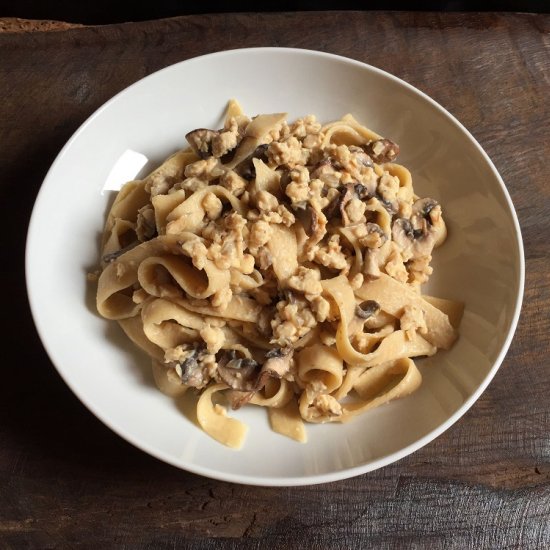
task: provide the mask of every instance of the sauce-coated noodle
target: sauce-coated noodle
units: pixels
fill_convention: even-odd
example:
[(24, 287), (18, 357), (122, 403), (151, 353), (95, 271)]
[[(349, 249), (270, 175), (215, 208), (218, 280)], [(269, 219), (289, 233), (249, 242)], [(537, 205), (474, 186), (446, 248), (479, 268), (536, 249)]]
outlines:
[(237, 449), (243, 444), (248, 427), (228, 415), (220, 397), (236, 409), (246, 404), (268, 408), (272, 429), (299, 442), (306, 442), (305, 422), (345, 422), (356, 415), (415, 391), (423, 379), (412, 357), (434, 355), (439, 348), (449, 349), (456, 339), (463, 306), (458, 302), (421, 295), (421, 285), (430, 278), (433, 249), (443, 243), (448, 233), (437, 201), (415, 195), (410, 171), (395, 162), (399, 146), (362, 125), (350, 115), (322, 127), (311, 114), (288, 125), (284, 112), (248, 118), (235, 100), (230, 101), (224, 126), (221, 130), (197, 129), (186, 135), (190, 148), (174, 154), (145, 179), (128, 182), (119, 192), (108, 215), (102, 242), (102, 262), (97, 291), (97, 309), (104, 318), (117, 320), (130, 339), (152, 359), (154, 377), (160, 390), (177, 399), (192, 389), (200, 394), (195, 410), (201, 429), (223, 444)]

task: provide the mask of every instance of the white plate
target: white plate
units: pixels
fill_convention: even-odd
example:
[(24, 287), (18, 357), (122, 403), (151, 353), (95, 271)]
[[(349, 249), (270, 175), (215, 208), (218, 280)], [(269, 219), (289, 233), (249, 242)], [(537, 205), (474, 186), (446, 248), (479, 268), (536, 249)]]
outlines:
[[(42, 186), (31, 218), (27, 246), (27, 285), (33, 316), (46, 350), (67, 384), (88, 408), (110, 428), (136, 446), (172, 465), (213, 478), (258, 485), (300, 485), (331, 481), (361, 474), (388, 464), (427, 444), (461, 417), (486, 388), (504, 358), (517, 323), (523, 291), (524, 263), (519, 225), (508, 192), (490, 160), (466, 129), (433, 100), (404, 82), (380, 70), (353, 60), (323, 53), (293, 49), (263, 48), (221, 52), (176, 64), (139, 81), (106, 103), (81, 126), (57, 157)], [(441, 201), (449, 227), (449, 241), (436, 251), (430, 293), (467, 302), (459, 341), (452, 350), (419, 362), (424, 379), (420, 390), (411, 396), (372, 411), (347, 424), (308, 425), (309, 443), (299, 444), (270, 431), (265, 410), (250, 406), (235, 414), (251, 426), (247, 441), (241, 452), (225, 448), (197, 428), (173, 403), (153, 386), (148, 361), (135, 352), (116, 325), (98, 317), (86, 273), (98, 264), (98, 240), (110, 200), (123, 182), (145, 173), (185, 143), (184, 134), (197, 127), (218, 127), (228, 98), (238, 98), (248, 114), (288, 111), (290, 119), (314, 112), (324, 123), (350, 112), (366, 125), (401, 144), (400, 162), (411, 170), (417, 194)]]

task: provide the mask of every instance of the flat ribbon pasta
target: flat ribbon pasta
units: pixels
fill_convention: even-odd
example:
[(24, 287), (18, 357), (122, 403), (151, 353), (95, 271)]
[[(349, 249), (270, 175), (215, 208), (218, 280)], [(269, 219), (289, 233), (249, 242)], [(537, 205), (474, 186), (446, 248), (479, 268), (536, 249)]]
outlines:
[(265, 136), (286, 118), (286, 113), (278, 113), (269, 115), (260, 115), (253, 119), (247, 127), (245, 134), (232, 160), (226, 164), (226, 168), (233, 168), (253, 153)]
[(307, 435), (297, 402), (292, 399), (285, 406), (278, 408), (269, 408), (269, 418), (272, 429), (276, 432), (302, 443), (307, 442)]
[(356, 415), (396, 399), (404, 397), (412, 393), (420, 386), (422, 378), (418, 369), (412, 360), (408, 358), (403, 358), (376, 366), (365, 371), (354, 384), (354, 389), (364, 401), (355, 403), (351, 403), (344, 406), (341, 421), (346, 421)]
[(140, 264), (138, 270), (138, 280), (142, 288), (152, 296), (159, 296), (170, 295), (174, 297), (179, 297), (182, 289), (191, 298), (204, 299), (227, 287), (230, 279), (230, 273), (220, 269), (211, 260), (205, 260), (205, 264), (202, 270), (196, 269), (188, 257), (184, 255), (176, 256), (152, 256), (143, 260)]
[(348, 327), (353, 318), (356, 305), (354, 293), (345, 277), (341, 276), (336, 278), (322, 281), (323, 289), (334, 302), (338, 308), (340, 320), (336, 336), (336, 346), (339, 354), (345, 362), (351, 365), (359, 365), (365, 367), (376, 365), (392, 359), (422, 355), (432, 355), (437, 350), (419, 335), (415, 333), (412, 338), (408, 338), (403, 331), (396, 331), (386, 337), (375, 351), (367, 354), (361, 353), (353, 348), (348, 331)]
[(175, 207), (166, 217), (167, 224), (166, 229), (166, 234), (179, 234), (183, 232), (197, 233), (202, 226), (206, 215), (206, 211), (203, 203), (207, 194), (210, 193), (229, 202), (233, 210), (239, 214), (243, 214), (244, 210), (239, 200), (224, 187), (216, 185), (210, 185), (194, 192), (190, 197), (185, 199), (182, 203)]
[(144, 188), (149, 193), (154, 196), (160, 193), (165, 193), (176, 183), (183, 181), (185, 177), (185, 169), (188, 164), (198, 160), (197, 154), (186, 150), (176, 152), (163, 162), (158, 168), (154, 170), (143, 180)]
[(245, 440), (248, 428), (245, 424), (233, 418), (227, 416), (225, 408), (212, 403), (212, 399), (215, 394), (228, 388), (223, 384), (214, 384), (203, 391), (197, 403), (197, 419), (202, 429), (212, 437), (221, 443), (229, 447), (237, 449), (241, 448)]
[(321, 383), (325, 388), (327, 393), (331, 393), (341, 385), (343, 378), (343, 362), (341, 357), (335, 349), (321, 344), (315, 344), (306, 347), (300, 351), (297, 358), (298, 362), (298, 375), (301, 380), (306, 383)]
[[(160, 296), (165, 288), (172, 297), (177, 287), (196, 298), (205, 298), (228, 285), (230, 273), (219, 269), (210, 260), (206, 260), (203, 271), (196, 269), (185, 255), (181, 245), (188, 239), (196, 239), (196, 235), (185, 233), (176, 236), (171, 235), (161, 236), (141, 244), (123, 254), (105, 267), (98, 280), (97, 307), (101, 315), (109, 319), (121, 319), (134, 316), (142, 308), (140, 304), (134, 302), (131, 293), (133, 287), (139, 282), (152, 296)], [(157, 268), (162, 268), (165, 275), (158, 280), (159, 272)], [(166, 274), (170, 275), (167, 281)]]
[(415, 290), (385, 274), (381, 274), (379, 278), (365, 283), (356, 291), (356, 295), (365, 300), (369, 299), (377, 301), (383, 310), (399, 318), (405, 305), (415, 305), (424, 311), (427, 331), (421, 335), (429, 342), (437, 348), (450, 349), (457, 337), (457, 333), (451, 324), (447, 315), (422, 298)]
[(300, 398), (300, 410), (302, 417), (311, 422), (319, 423), (332, 422), (345, 422), (357, 415), (396, 399), (404, 397), (414, 392), (421, 383), (422, 377), (413, 361), (408, 358), (401, 358), (394, 361), (387, 362), (368, 369), (360, 376), (354, 379), (353, 388), (361, 399), (357, 401), (342, 404), (333, 409), (327, 408), (325, 412), (320, 412), (318, 407), (312, 407), (316, 399), (332, 400), (333, 404), (337, 403), (334, 397), (326, 394), (321, 394), (305, 391)]
[(147, 302), (142, 309), (141, 314), (143, 326), (143, 331), (147, 338), (162, 349), (174, 348), (179, 345), (186, 342), (195, 342), (199, 337), (199, 332), (205, 326), (205, 321), (204, 317), (196, 314), (168, 300), (162, 299), (155, 299)]
[(270, 378), (266, 383), (263, 389), (254, 394), (248, 403), (270, 408), (280, 408), (285, 406), (293, 397), (293, 392), (292, 385), (287, 380)]
[(158, 361), (152, 360), (152, 366), (153, 376), (156, 384), (160, 391), (169, 397), (178, 398), (184, 395), (189, 388), (185, 385), (181, 383), (181, 380), (174, 369)]
[(160, 361), (164, 360), (164, 355), (163, 350), (148, 338), (143, 329), (143, 324), (140, 314), (133, 317), (119, 320), (117, 321), (130, 340), (151, 357), (155, 360)]
[(293, 230), (284, 226), (271, 224), (272, 234), (271, 238), (267, 245), (272, 257), (273, 270), (279, 280), (284, 281), (294, 274), (298, 267), (298, 252), (296, 236)]
[(104, 233), (104, 238), (106, 239), (102, 246), (103, 263), (112, 254), (117, 254), (120, 250), (132, 245), (137, 241), (136, 228), (136, 224), (128, 220), (119, 218), (114, 218), (111, 223), (109, 230)]
[(270, 168), (260, 159), (254, 158), (253, 163), (256, 175), (253, 186), (253, 192), (266, 191), (278, 197), (282, 197), (280, 184), (281, 174)]
[(168, 222), (167, 218), (178, 206), (184, 202), (187, 195), (187, 190), (181, 189), (166, 195), (157, 195), (151, 198), (151, 202), (153, 206), (155, 214), (155, 222), (160, 236), (166, 234), (166, 227)]
[(101, 246), (101, 265), (96, 298), (98, 311), (104, 318), (117, 320), (129, 339), (151, 358), (154, 380), (161, 391), (174, 398), (199, 393), (196, 409), (198, 423), (205, 432), (224, 445), (240, 449), (249, 428), (229, 415), (217, 400), (225, 397), (235, 409), (247, 403), (267, 409), (272, 430), (303, 443), (307, 440), (304, 423), (345, 422), (359, 414), (414, 392), (422, 381), (413, 357), (434, 355), (438, 348), (449, 349), (456, 339), (464, 304), (421, 295), (420, 287), (431, 275), (432, 250), (445, 240), (447, 232), (440, 205), (434, 199), (415, 195), (410, 170), (394, 162), (400, 147), (359, 123), (351, 114), (323, 126), (311, 114), (288, 124), (285, 113), (262, 114), (249, 119), (235, 100), (231, 100), (221, 129), (198, 128), (185, 134), (191, 149), (177, 151), (143, 179), (129, 182), (121, 188), (107, 216)]
[(176, 302), (182, 305), (189, 310), (203, 315), (207, 315), (213, 317), (220, 317), (226, 319), (254, 323), (256, 322), (261, 311), (261, 306), (254, 300), (246, 296), (234, 295), (231, 300), (223, 310), (207, 305), (200, 305), (189, 300), (176, 300)]
[(110, 231), (113, 225), (115, 220), (120, 219), (135, 223), (137, 219), (138, 211), (149, 202), (149, 195), (146, 191), (144, 182), (140, 181), (130, 181), (123, 186), (117, 195), (114, 202), (111, 207), (108, 215), (104, 233), (104, 242), (108, 239)]

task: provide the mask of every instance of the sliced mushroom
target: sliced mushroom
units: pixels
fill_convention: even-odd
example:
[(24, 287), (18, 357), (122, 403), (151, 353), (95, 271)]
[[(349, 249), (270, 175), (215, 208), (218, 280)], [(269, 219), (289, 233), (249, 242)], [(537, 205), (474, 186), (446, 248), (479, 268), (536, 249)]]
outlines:
[(231, 388), (240, 391), (252, 391), (255, 387), (259, 372), (259, 365), (255, 360), (247, 358), (238, 358), (235, 350), (225, 350), (218, 362), (217, 372), (222, 380)]
[(302, 226), (308, 238), (305, 242), (305, 246), (310, 248), (320, 242), (327, 233), (327, 217), (324, 213), (313, 206), (309, 202), (303, 201), (305, 202), (296, 203), (292, 206), (292, 210), (296, 219)]
[(331, 159), (323, 159), (314, 167), (310, 168), (310, 175), (311, 179), (319, 179), (328, 186), (333, 187), (337, 186), (339, 182), (340, 178), (340, 174), (338, 174), (335, 165)]
[(324, 158), (321, 160), (316, 164), (312, 165), (308, 165), (307, 167), (310, 173), (312, 179), (313, 179), (317, 178), (319, 174), (323, 171), (324, 167), (328, 167), (332, 166), (331, 160), (328, 158)]
[(372, 158), (368, 155), (366, 151), (360, 147), (351, 145), (352, 146), (348, 146), (349, 151), (355, 156), (358, 162), (367, 167), (373, 167), (373, 162)]
[(409, 220), (403, 218), (399, 218), (393, 223), (392, 230), (392, 236), (393, 240), (401, 249), (404, 259), (407, 260), (413, 257), (421, 257), (430, 255), (434, 247), (435, 241), (435, 236), (431, 226), (424, 219), (421, 227), (415, 229)]
[(424, 199), (419, 199), (413, 204), (412, 209), (412, 217), (422, 218), (426, 220), (430, 225), (438, 221), (441, 213), (441, 208), (438, 209), (439, 203), (433, 199), (429, 198), (422, 198)]
[(375, 197), (382, 205), (390, 215), (391, 216), (393, 216), (398, 212), (399, 208), (397, 201), (392, 201), (385, 199), (381, 196), (379, 194), (375, 194)]
[(144, 242), (151, 239), (157, 235), (157, 229), (155, 219), (155, 212), (152, 205), (148, 204), (138, 210), (136, 225), (136, 234), (139, 241)]
[[(345, 226), (350, 225), (351, 222), (347, 213), (346, 208), (349, 202), (355, 198), (359, 198), (357, 192), (356, 188), (359, 184), (350, 183), (350, 184), (345, 185), (345, 190), (341, 198), (339, 208), (341, 216), (342, 221)], [(361, 191), (363, 186), (359, 186), (359, 190)]]
[(252, 120), (246, 128), (243, 139), (241, 140), (234, 157), (226, 166), (228, 168), (233, 168), (252, 155), (265, 137), (266, 135), (286, 118), (286, 113), (271, 114), (259, 115)]
[(237, 409), (249, 402), (253, 395), (264, 387), (269, 378), (274, 378), (279, 379), (289, 372), (294, 350), (291, 348), (274, 348), (266, 353), (265, 357), (265, 361), (258, 376), (256, 383), (253, 389), (249, 391), (238, 392), (234, 392), (231, 397), (231, 404), (233, 409)]
[(367, 235), (366, 237), (362, 237), (361, 241), (362, 245), (363, 243), (369, 248), (378, 248), (382, 246), (387, 240), (387, 236), (380, 226), (376, 223), (368, 222), (366, 225)]
[(376, 183), (372, 189), (360, 183), (349, 183), (345, 185), (341, 185), (338, 187), (339, 193), (325, 208), (323, 211), (328, 220), (337, 216), (339, 213), (345, 225), (348, 225), (349, 220), (345, 210), (346, 206), (353, 198), (357, 198), (361, 200), (368, 200), (374, 195)]
[(258, 317), (257, 327), (260, 334), (268, 338), (272, 337), (272, 331), (271, 322), (275, 316), (276, 311), (275, 307), (264, 307), (260, 313)]
[[(267, 374), (271, 377), (277, 378), (281, 378), (289, 372), (294, 350), (291, 348), (274, 348), (266, 353), (265, 357), (267, 360), (264, 364), (260, 375), (260, 379)], [(259, 387), (263, 387), (264, 383)]]
[(237, 169), (237, 173), (245, 180), (249, 181), (255, 178), (256, 174), (254, 165), (253, 160), (255, 158), (259, 159), (266, 163), (268, 162), (267, 151), (268, 147), (267, 143), (262, 145), (258, 146), (250, 157), (242, 162), (240, 164)]
[(362, 200), (367, 200), (373, 197), (375, 191), (376, 183), (374, 183), (374, 187), (372, 189), (360, 183), (354, 183), (354, 190), (358, 198)]
[(396, 143), (388, 139), (378, 139), (371, 142), (364, 146), (366, 152), (372, 159), (372, 160), (378, 164), (390, 162), (394, 162), (398, 155), (400, 148)]
[(211, 129), (198, 128), (186, 134), (186, 139), (195, 153), (204, 159), (212, 155), (212, 140), (220, 133)]
[(445, 223), (442, 216), (441, 207), (438, 202), (430, 198), (425, 198), (416, 200), (412, 208), (411, 222), (414, 228), (422, 230), (429, 233), (433, 237), (434, 243), (433, 248), (437, 247), (444, 242), (447, 235), (447, 231)]
[(293, 209), (296, 218), (302, 225), (307, 236), (309, 237), (307, 241), (307, 247), (311, 247), (320, 242), (326, 234), (326, 230), (327, 218), (324, 213), (308, 203), (305, 203), (304, 208)]
[(347, 191), (346, 187), (341, 186), (339, 189), (339, 194), (335, 196), (332, 200), (323, 210), (324, 213), (327, 219), (332, 219), (338, 216), (340, 212), (340, 206), (343, 199)]
[[(417, 239), (423, 236), (424, 228), (419, 228), (415, 229), (410, 220), (403, 218), (398, 218), (394, 223), (392, 229), (392, 235), (395, 241), (395, 232), (397, 232), (399, 236), (403, 235), (410, 240)], [(396, 239), (401, 241), (401, 239)]]
[[(289, 289), (286, 289), (282, 291), (282, 299), (287, 301), (290, 304), (295, 304), (297, 303), (297, 299), (296, 295), (294, 291)], [(267, 358), (267, 353), (266, 356)]]
[(294, 213), (296, 219), (300, 222), (303, 227), (306, 234), (309, 237), (312, 233), (316, 224), (316, 219), (315, 221), (316, 214), (315, 212), (308, 203), (304, 201), (303, 203), (296, 203), (291, 207)]
[(360, 318), (365, 320), (377, 314), (381, 310), (379, 303), (373, 300), (366, 300), (356, 306), (355, 314)]
[(185, 359), (175, 365), (175, 369), (184, 384), (191, 387), (199, 388), (203, 387), (206, 381), (202, 367), (199, 362), (199, 348), (197, 347), (189, 353)]

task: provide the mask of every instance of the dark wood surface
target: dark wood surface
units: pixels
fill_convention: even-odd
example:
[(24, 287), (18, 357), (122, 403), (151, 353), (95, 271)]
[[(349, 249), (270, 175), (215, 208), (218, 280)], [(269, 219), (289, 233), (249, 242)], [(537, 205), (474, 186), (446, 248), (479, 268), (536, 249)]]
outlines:
[[(550, 17), (543, 15), (363, 13), (330, 13), (194, 16), (159, 21), (50, 32), (0, 32), (0, 202), (3, 220), (2, 243), (2, 355), (3, 373), (0, 383), (0, 546), (4, 548), (206, 548), (251, 546), (257, 548), (550, 548), (550, 138)], [(36, 335), (26, 301), (23, 264), (26, 229), (33, 202), (48, 167), (72, 132), (104, 101), (138, 79), (169, 64), (212, 51), (249, 46), (287, 46), (316, 49), (352, 57), (385, 69), (427, 92), (467, 126), (489, 154), (507, 183), (523, 229), (527, 267), (525, 301), (517, 333), (500, 371), (483, 396), (459, 422), (427, 447), (384, 469), (347, 481), (300, 488), (255, 488), (209, 480), (168, 466), (130, 446), (100, 423), (70, 392), (51, 365)]]

